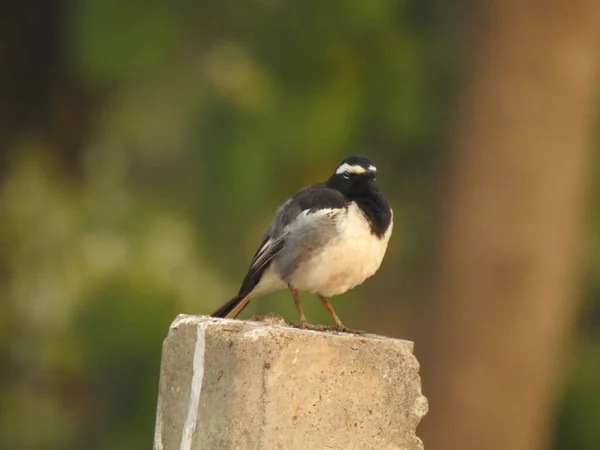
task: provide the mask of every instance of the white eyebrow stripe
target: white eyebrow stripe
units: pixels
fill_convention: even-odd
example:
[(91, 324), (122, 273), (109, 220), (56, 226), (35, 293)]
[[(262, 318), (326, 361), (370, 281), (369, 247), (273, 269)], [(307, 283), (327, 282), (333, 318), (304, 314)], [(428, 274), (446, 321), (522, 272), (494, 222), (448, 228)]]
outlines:
[(348, 173), (361, 174), (366, 172), (366, 171), (362, 166), (358, 165), (350, 165), (347, 163), (343, 163), (345, 164), (340, 165), (336, 171), (336, 174)]
[(372, 165), (370, 165), (367, 170), (363, 167), (359, 165), (351, 165), (347, 163), (343, 163), (345, 164), (340, 165), (336, 171), (335, 173), (337, 174), (348, 173), (358, 174), (362, 174), (368, 171), (374, 172), (376, 171), (376, 167)]

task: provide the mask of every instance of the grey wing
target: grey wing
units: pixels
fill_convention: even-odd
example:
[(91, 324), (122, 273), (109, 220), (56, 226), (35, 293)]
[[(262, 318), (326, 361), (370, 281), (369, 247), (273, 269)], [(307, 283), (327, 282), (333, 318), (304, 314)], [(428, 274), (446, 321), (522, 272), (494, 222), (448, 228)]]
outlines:
[(311, 254), (316, 249), (321, 248), (325, 240), (333, 236), (336, 228), (333, 218), (341, 208), (345, 208), (346, 202), (342, 194), (327, 187), (322, 183), (304, 188), (291, 197), (279, 208), (251, 262), (250, 267), (238, 295), (244, 296), (250, 293), (260, 280), (264, 271), (277, 259), (277, 268), (283, 276), (304, 258)]
[(336, 239), (339, 235), (339, 229), (338, 225), (340, 218), (340, 213), (345, 210), (343, 206), (339, 208), (331, 208), (314, 211), (305, 210), (300, 214), (288, 228), (285, 239), (285, 245), (281, 250), (277, 257), (277, 267), (283, 279), (285, 279), (292, 274), (297, 267), (304, 262), (308, 261), (326, 248), (329, 243)]

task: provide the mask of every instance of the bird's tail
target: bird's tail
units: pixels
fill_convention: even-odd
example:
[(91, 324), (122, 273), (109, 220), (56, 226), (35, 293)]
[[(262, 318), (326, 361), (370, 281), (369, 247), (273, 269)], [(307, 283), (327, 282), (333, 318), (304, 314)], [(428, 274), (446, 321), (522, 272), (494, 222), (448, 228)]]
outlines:
[(246, 296), (242, 296), (238, 295), (230, 300), (224, 304), (213, 313), (210, 317), (229, 318), (236, 318), (239, 314), (247, 305), (250, 299)]

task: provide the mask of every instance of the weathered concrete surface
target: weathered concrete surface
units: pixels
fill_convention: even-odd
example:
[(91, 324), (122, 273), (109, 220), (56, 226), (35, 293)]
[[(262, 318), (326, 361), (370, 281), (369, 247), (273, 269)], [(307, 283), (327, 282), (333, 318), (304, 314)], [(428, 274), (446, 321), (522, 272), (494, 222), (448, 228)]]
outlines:
[(413, 355), (413, 343), (371, 335), (360, 336), (300, 330), (283, 325), (180, 315), (174, 322), (164, 343), (154, 446), (155, 450), (228, 449), (280, 449), (284, 450), (357, 449), (397, 449), (416, 450), (424, 447), (416, 436), (415, 429), (427, 410), (427, 402), (421, 393), (418, 362)]

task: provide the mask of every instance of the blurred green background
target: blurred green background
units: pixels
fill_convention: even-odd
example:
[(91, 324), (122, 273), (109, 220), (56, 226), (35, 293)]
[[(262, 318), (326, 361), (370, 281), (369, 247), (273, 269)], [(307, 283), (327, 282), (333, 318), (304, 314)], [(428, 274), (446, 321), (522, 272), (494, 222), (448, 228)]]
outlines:
[[(416, 340), (430, 332), (425, 319), (435, 304), (429, 291), (442, 193), (439, 180), (445, 177), (449, 127), (457, 95), (466, 7), (425, 0), (342, 2), (256, 0), (188, 1), (49, 0), (5, 4), (0, 20), (0, 151), (0, 448), (5, 449), (149, 449), (152, 443), (162, 340), (177, 313), (207, 314), (234, 295), (274, 210), (298, 187), (327, 178), (341, 158), (356, 153), (369, 155), (378, 166), (382, 186), (394, 206), (396, 229), (379, 275), (332, 303), (347, 326)], [(579, 312), (553, 416), (550, 448), (564, 450), (596, 450), (600, 448), (600, 274), (597, 268), (600, 199), (594, 187), (591, 234), (586, 237), (592, 260), (586, 267)], [(253, 301), (242, 317), (273, 310), (296, 322), (295, 308), (287, 292)], [(304, 307), (311, 322), (330, 323), (318, 299), (304, 294)]]

